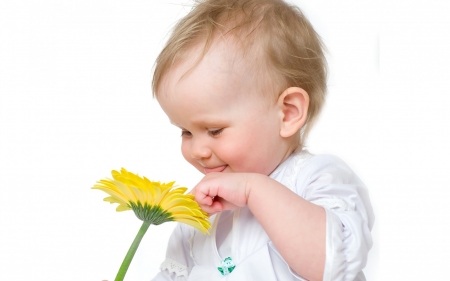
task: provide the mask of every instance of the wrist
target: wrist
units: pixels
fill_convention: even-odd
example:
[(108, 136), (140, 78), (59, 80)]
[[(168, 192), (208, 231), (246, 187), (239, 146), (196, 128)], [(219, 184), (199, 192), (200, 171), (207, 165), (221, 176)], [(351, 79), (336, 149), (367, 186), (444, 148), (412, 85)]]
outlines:
[(263, 186), (264, 179), (268, 178), (268, 177), (262, 174), (255, 173), (251, 173), (246, 177), (245, 186), (245, 192), (247, 204), (248, 205), (254, 196), (255, 194), (253, 193), (260, 191)]

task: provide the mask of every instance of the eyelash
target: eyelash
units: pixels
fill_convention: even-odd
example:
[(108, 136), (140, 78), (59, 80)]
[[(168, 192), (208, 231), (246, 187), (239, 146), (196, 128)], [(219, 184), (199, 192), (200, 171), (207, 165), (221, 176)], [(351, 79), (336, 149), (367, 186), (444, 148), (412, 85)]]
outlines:
[(182, 130), (181, 135), (182, 136), (191, 136), (191, 132), (190, 132), (186, 130)]
[(225, 128), (223, 128), (219, 129), (210, 131), (208, 131), (208, 134), (214, 137), (216, 137), (220, 135), (224, 129)]
[[(223, 132), (224, 128), (219, 129), (210, 131), (208, 131), (208, 134), (213, 137), (217, 137), (218, 136)], [(181, 135), (182, 136), (190, 136), (192, 135), (191, 132), (190, 132), (186, 130), (182, 130)]]

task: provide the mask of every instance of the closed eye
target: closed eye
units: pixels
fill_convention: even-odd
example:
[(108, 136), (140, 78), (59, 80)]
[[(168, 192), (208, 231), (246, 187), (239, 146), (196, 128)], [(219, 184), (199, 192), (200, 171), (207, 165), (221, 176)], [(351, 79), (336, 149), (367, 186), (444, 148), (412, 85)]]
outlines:
[(182, 130), (181, 134), (182, 138), (183, 136), (188, 137), (192, 136), (191, 132), (186, 130)]
[(224, 128), (220, 128), (222, 129), (212, 130), (208, 131), (208, 134), (211, 136), (216, 137), (218, 136), (223, 132)]

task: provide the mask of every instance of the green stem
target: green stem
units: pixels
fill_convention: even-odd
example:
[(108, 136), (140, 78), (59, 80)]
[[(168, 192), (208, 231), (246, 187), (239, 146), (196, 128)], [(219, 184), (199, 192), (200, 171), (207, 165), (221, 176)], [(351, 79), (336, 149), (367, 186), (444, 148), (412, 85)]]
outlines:
[(138, 233), (135, 238), (126, 255), (118, 272), (116, 276), (115, 281), (123, 281), (124, 278), (130, 264), (141, 241), (151, 223), (150, 221), (143, 221), (143, 223)]

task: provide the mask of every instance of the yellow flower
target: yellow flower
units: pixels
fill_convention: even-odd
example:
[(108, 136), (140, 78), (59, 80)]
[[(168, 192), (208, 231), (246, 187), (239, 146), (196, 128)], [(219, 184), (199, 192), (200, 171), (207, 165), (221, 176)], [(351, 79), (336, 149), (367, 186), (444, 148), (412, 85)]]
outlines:
[(211, 226), (208, 220), (208, 216), (193, 199), (195, 197), (190, 194), (184, 194), (188, 188), (182, 187), (174, 188), (174, 182), (163, 183), (151, 181), (145, 177), (141, 177), (122, 168), (120, 172), (113, 170), (112, 175), (113, 179), (107, 179), (101, 180), (91, 188), (101, 190), (111, 195), (103, 200), (112, 203), (118, 203), (117, 211), (133, 210), (136, 216), (142, 221), (157, 225), (169, 221), (178, 221), (192, 226), (198, 229), (205, 234), (209, 233), (208, 230)]

